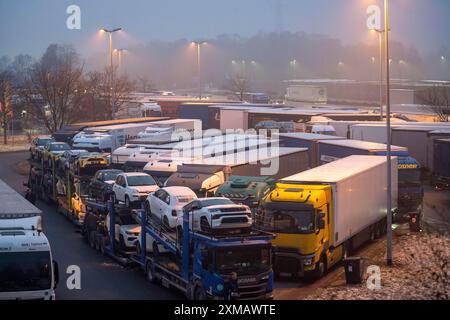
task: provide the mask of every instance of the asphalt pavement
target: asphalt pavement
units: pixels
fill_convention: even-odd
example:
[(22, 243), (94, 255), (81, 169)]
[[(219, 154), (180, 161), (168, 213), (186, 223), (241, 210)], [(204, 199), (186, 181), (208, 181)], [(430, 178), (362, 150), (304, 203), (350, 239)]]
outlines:
[[(49, 239), (52, 249), (54, 259), (59, 263), (60, 282), (56, 291), (56, 297), (61, 300), (96, 299), (119, 299), (123, 300), (132, 299), (183, 299), (182, 295), (175, 291), (167, 289), (159, 285), (149, 283), (144, 274), (137, 268), (132, 270), (122, 267), (111, 259), (92, 249), (82, 237), (75, 226), (65, 217), (58, 213), (55, 206), (51, 206), (39, 201), (35, 204), (43, 211), (44, 232)], [(16, 163), (27, 159), (29, 152), (17, 152), (13, 153), (0, 153), (0, 178), (24, 196), (25, 188), (22, 183), (27, 180), (27, 176), (20, 175), (14, 170)], [(72, 265), (79, 266), (81, 271), (81, 289), (69, 290), (66, 283), (70, 274), (66, 273), (67, 268)]]

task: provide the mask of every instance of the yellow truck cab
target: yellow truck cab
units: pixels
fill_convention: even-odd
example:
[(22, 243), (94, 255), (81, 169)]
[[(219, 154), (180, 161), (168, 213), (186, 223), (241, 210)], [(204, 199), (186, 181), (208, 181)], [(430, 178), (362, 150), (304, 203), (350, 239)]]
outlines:
[[(262, 229), (275, 233), (276, 237), (272, 242), (274, 250), (274, 270), (276, 275), (287, 274), (300, 277), (319, 278), (325, 274), (327, 269), (339, 262), (344, 256), (367, 241), (380, 236), (386, 229), (387, 204), (386, 197), (387, 175), (387, 161), (384, 157), (370, 156), (351, 156), (316, 168), (281, 179), (274, 190), (266, 196), (257, 214), (256, 222)], [(397, 190), (397, 158), (393, 157), (391, 163), (392, 205), (396, 208)]]
[(331, 187), (324, 185), (310, 185), (278, 183), (275, 190), (267, 196), (260, 213), (263, 217), (261, 221), (265, 229), (269, 229), (277, 235), (273, 241), (275, 264), (283, 268), (278, 268), (277, 273), (287, 273), (301, 277), (305, 276), (320, 277), (326, 272), (326, 268), (332, 266), (342, 258), (342, 247), (330, 251), (330, 243), (332, 239), (331, 201), (332, 195)]

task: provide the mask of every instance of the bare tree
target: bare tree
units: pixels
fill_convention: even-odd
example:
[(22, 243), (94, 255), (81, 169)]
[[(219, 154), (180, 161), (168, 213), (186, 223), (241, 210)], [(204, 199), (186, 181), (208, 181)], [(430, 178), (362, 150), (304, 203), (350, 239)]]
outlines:
[(4, 144), (6, 145), (8, 141), (7, 137), (8, 125), (12, 117), (11, 98), (12, 93), (11, 84), (11, 73), (7, 71), (0, 72), (0, 114), (1, 126), (3, 129), (3, 136)]
[(52, 44), (47, 49), (41, 59), (30, 68), (24, 90), (21, 91), (21, 95), (29, 106), (29, 112), (39, 120), (43, 122), (46, 128), (52, 133), (58, 130), (65, 124), (73, 122), (78, 119), (82, 95), (82, 87), (80, 82), (82, 75), (83, 66), (80, 62), (79, 57), (72, 47)]
[[(86, 75), (84, 82), (84, 94), (82, 110), (85, 115), (89, 115), (91, 120), (110, 119), (114, 118), (116, 112), (120, 111), (124, 104), (124, 100), (134, 88), (134, 83), (130, 81), (126, 75), (118, 75), (117, 71), (115, 68), (112, 75), (109, 67), (102, 72), (91, 72)], [(111, 80), (112, 79), (113, 83), (111, 86)]]
[(435, 114), (439, 122), (450, 122), (450, 87), (446, 86), (435, 86), (428, 89), (422, 93), (419, 97), (421, 99), (422, 103), (426, 105), (425, 109)]
[(249, 79), (244, 76), (240, 74), (236, 74), (238, 75), (232, 76), (229, 80), (229, 84), (228, 88), (240, 101), (244, 101), (245, 97), (245, 95), (251, 88), (251, 84)]
[(105, 71), (107, 79), (112, 79), (113, 81), (111, 86), (111, 90), (108, 90), (107, 94), (110, 98), (110, 103), (106, 110), (108, 118), (111, 119), (115, 117), (116, 113), (120, 111), (124, 105), (125, 100), (133, 90), (135, 86), (133, 82), (129, 80), (128, 76), (125, 74), (120, 75), (117, 71), (117, 67), (112, 69), (108, 68)]

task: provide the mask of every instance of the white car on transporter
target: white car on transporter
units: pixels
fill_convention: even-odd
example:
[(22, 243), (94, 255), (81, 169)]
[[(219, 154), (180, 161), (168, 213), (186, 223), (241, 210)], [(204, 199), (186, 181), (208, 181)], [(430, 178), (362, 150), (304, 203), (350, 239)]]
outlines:
[(251, 210), (248, 206), (235, 203), (229, 199), (224, 197), (212, 197), (210, 198), (199, 198), (190, 202), (183, 208), (183, 212), (192, 215), (192, 231), (199, 231), (209, 233), (222, 230), (242, 229), (246, 231), (251, 229), (253, 223)]
[(196, 195), (189, 187), (173, 186), (171, 187), (164, 187), (148, 195), (147, 199), (144, 203), (144, 208), (147, 214), (148, 215), (152, 215), (161, 220), (163, 225), (170, 228), (176, 228), (182, 225), (183, 206), (198, 198)]
[(148, 194), (155, 191), (159, 188), (156, 182), (153, 177), (145, 173), (135, 172), (129, 173), (122, 173), (117, 176), (115, 182), (113, 186), (113, 191), (115, 198), (116, 203), (120, 201), (125, 203), (126, 207), (129, 208), (134, 204), (139, 204), (147, 199)]

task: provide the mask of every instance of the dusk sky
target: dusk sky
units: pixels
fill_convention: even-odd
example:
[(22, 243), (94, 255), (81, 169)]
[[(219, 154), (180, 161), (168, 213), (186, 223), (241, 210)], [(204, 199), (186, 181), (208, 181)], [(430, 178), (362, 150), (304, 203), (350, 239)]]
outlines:
[[(340, 39), (347, 43), (374, 41), (366, 30), (366, 9), (369, 4), (377, 3), (378, 0), (173, 0), (0, 0), (0, 54), (13, 56), (20, 53), (26, 53), (36, 56), (40, 56), (50, 43), (62, 43), (73, 44), (78, 51), (85, 53), (106, 49), (107, 42), (95, 38), (96, 31), (101, 27), (122, 27), (127, 31), (122, 39), (117, 40), (117, 46), (126, 46), (156, 40), (196, 39), (211, 38), (221, 34), (237, 34), (241, 36), (250, 36), (259, 32), (272, 32), (280, 29), (294, 32), (301, 31), (324, 34)], [(403, 42), (407, 45), (414, 45), (420, 52), (425, 53), (444, 46), (450, 47), (450, 0), (391, 0), (392, 37)], [(81, 30), (67, 30), (66, 25), (67, 14), (66, 8), (73, 3), (81, 7)], [(276, 2), (282, 3), (277, 11)]]

